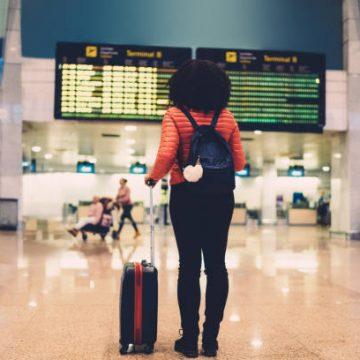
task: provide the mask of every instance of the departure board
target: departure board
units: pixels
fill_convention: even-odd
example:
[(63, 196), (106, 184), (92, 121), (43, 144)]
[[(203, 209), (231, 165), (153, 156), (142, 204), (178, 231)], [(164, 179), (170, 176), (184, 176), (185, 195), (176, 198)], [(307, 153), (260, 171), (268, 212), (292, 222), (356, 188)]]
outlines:
[(75, 43), (57, 43), (56, 53), (55, 119), (110, 120), (143, 120), (148, 121), (161, 119), (169, 104), (168, 95), (168, 80), (177, 69), (185, 62), (191, 58), (191, 48), (110, 45)]
[(307, 132), (321, 132), (325, 124), (325, 55), (295, 52), (225, 49), (198, 48), (196, 54), (197, 59), (207, 59), (215, 62), (220, 66), (225, 69), (231, 80), (231, 96), (228, 107), (233, 113), (242, 130), (257, 130)]

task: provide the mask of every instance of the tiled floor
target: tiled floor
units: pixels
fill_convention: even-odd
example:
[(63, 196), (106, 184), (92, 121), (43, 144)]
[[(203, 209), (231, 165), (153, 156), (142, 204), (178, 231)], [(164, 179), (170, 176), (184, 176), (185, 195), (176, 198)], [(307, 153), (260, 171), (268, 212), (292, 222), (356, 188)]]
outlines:
[[(360, 243), (329, 239), (327, 231), (317, 228), (276, 227), (246, 228), (233, 226), (231, 232), (227, 261), (229, 270), (231, 291), (221, 333), (219, 359), (360, 359)], [(119, 279), (124, 261), (146, 257), (148, 253), (148, 235), (145, 227), (143, 236), (136, 245), (128, 228), (120, 244), (104, 244), (93, 238), (85, 245), (72, 241), (65, 235), (55, 240), (35, 240), (33, 236), (16, 235), (11, 233), (0, 233), (0, 359), (8, 360), (13, 359), (118, 359), (118, 313)], [(149, 359), (177, 359), (181, 357), (172, 352), (173, 341), (178, 335), (179, 322), (176, 299), (177, 254), (171, 229), (158, 228), (157, 233), (157, 263), (160, 275), (159, 330), (156, 351)], [(124, 358), (139, 359), (146, 356), (136, 355)]]

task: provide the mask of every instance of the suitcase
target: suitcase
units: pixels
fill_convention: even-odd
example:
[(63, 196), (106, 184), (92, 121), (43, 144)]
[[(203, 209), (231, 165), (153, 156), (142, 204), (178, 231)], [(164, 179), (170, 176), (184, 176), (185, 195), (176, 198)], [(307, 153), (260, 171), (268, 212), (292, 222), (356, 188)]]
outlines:
[(152, 187), (150, 189), (150, 239), (151, 261), (150, 263), (144, 260), (140, 263), (139, 262), (127, 263), (124, 267), (121, 280), (119, 313), (120, 317), (120, 354), (126, 354), (132, 352), (141, 352), (149, 354), (153, 352), (155, 343), (157, 338), (158, 289), (158, 277), (154, 256), (154, 222), (153, 199)]

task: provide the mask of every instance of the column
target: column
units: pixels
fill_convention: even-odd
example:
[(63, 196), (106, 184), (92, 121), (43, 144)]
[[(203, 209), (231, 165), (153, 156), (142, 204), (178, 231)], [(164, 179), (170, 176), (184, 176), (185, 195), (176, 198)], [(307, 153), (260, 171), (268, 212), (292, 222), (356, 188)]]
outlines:
[[(20, 204), (22, 185), (22, 127), (21, 104), (21, 54), (20, 31), (20, 1), (12, 0), (9, 5), (6, 35), (6, 42), (3, 80), (0, 89), (0, 198), (14, 198), (19, 200), (19, 209), (22, 209)], [(21, 211), (19, 210), (18, 218), (21, 219)]]
[(360, 34), (359, 30), (360, 26), (359, 5), (357, 0), (345, 0), (343, 4), (344, 42), (344, 67), (347, 72), (348, 79), (347, 86), (348, 131), (343, 136), (333, 142), (332, 153), (332, 178), (331, 182), (332, 188), (332, 231), (346, 233), (350, 239), (360, 239), (360, 193), (359, 189), (360, 181), (360, 98)]

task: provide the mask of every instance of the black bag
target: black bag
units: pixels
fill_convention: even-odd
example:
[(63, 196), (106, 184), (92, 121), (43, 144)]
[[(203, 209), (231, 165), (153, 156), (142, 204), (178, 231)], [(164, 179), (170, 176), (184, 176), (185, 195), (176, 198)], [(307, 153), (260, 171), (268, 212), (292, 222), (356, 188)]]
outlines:
[(212, 193), (222, 193), (231, 192), (235, 187), (235, 174), (232, 153), (229, 145), (226, 141), (216, 129), (216, 126), (220, 113), (219, 111), (215, 111), (214, 116), (210, 125), (205, 125), (199, 126), (186, 108), (179, 109), (184, 113), (192, 125), (195, 131), (191, 141), (188, 165), (194, 166), (199, 162), (203, 169), (203, 176), (196, 182), (188, 182), (188, 186), (199, 192)]
[(144, 260), (140, 263), (135, 262), (125, 264), (121, 280), (120, 299), (119, 314), (120, 312), (120, 353), (125, 354), (132, 352), (138, 351), (152, 354), (157, 337), (158, 294), (158, 276), (156, 267), (154, 265), (154, 224), (153, 201), (152, 189), (150, 189), (150, 226), (151, 230), (150, 234), (151, 240), (151, 264)]

